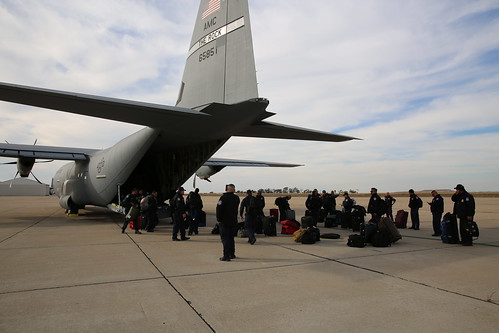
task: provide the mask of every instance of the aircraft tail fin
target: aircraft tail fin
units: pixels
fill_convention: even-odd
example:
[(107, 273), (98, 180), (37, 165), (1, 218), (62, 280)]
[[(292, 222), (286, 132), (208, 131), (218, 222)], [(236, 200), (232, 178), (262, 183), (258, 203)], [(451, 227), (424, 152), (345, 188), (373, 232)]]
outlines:
[(254, 56), (250, 25), (248, 0), (201, 0), (200, 6), (192, 38), (177, 102), (177, 106), (192, 108), (199, 108), (214, 102), (226, 104), (231, 104), (258, 97)]

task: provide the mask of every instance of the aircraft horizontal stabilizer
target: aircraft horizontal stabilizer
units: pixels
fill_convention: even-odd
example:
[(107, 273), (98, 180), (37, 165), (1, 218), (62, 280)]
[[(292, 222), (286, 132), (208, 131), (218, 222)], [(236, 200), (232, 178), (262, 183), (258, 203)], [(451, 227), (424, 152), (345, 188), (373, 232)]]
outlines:
[(318, 141), (339, 142), (351, 140), (361, 140), (357, 138), (314, 130), (269, 122), (261, 121), (246, 128), (233, 136), (266, 138), (289, 139), (299, 140)]
[(297, 167), (303, 165), (295, 164), (284, 163), (272, 162), (257, 161), (245, 160), (237, 160), (221, 158), (211, 158), (202, 165), (207, 166), (232, 166), (255, 167)]
[(152, 127), (151, 125), (163, 122), (166, 115), (171, 122), (177, 120), (204, 117), (208, 117), (208, 115), (186, 108), (134, 101), (69, 92), (45, 89), (36, 87), (18, 85), (0, 82), (0, 100), (27, 105), (100, 118), (125, 122), (140, 125)]

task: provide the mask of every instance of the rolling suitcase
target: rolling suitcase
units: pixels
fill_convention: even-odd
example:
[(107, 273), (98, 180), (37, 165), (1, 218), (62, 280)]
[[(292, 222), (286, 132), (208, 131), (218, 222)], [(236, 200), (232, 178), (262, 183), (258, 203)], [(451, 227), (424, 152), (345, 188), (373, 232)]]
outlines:
[(271, 209), (270, 210), (270, 216), (274, 216), (276, 219), (276, 221), (279, 220), (279, 210), (274, 208), (273, 208)]
[(202, 226), (202, 227), (206, 226), (206, 214), (205, 212), (201, 210), (199, 213), (199, 215), (196, 219), (198, 226)]
[(276, 226), (277, 218), (276, 220), (275, 216), (266, 216), (262, 218), (263, 222), (263, 230), (265, 235), (268, 236), (275, 236), (277, 235)]
[(459, 234), (457, 224), (457, 219), (455, 215), (448, 212), (444, 216), (441, 225), (441, 229), (442, 233), (441, 236), (442, 243), (455, 244), (459, 243)]
[(402, 238), (400, 233), (390, 218), (386, 217), (384, 217), (379, 220), (378, 224), (378, 228), (381, 230), (386, 230), (389, 234), (391, 243), (395, 243), (397, 241)]
[(296, 215), (294, 210), (287, 210), (286, 213), (286, 219), (289, 220), (294, 220), (296, 219)]
[(407, 228), (408, 212), (403, 210), (398, 210), (395, 219), (395, 226), (398, 228)]

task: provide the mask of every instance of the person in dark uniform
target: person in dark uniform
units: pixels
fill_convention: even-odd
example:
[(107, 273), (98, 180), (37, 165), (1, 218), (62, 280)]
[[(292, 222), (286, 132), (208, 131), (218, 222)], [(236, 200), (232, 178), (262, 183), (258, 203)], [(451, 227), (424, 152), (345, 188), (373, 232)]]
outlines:
[(380, 201), (382, 200), (378, 194), (377, 193), (377, 189), (375, 188), (371, 188), (371, 196), (368, 204), (368, 208), (367, 213), (371, 213), (372, 221), (376, 223), (380, 220), (382, 212), (382, 207), (383, 203)]
[(419, 210), (422, 206), (422, 201), (415, 193), (413, 189), (409, 189), (410, 198), (408, 207), (410, 208), (410, 213), (412, 225), (409, 229), (419, 230), (420, 224), (419, 214)]
[(314, 189), (311, 194), (307, 197), (305, 204), (310, 213), (314, 220), (313, 222), (314, 226), (316, 226), (319, 219), (320, 210), (322, 206), (322, 202), (317, 189)]
[[(173, 228), (172, 241), (180, 241), (189, 240), (190, 238), (185, 236), (185, 219), (188, 217), (186, 212), (187, 208), (183, 196), (186, 190), (182, 187), (180, 187), (177, 192), (172, 199), (172, 203), (173, 219), (174, 224)], [(176, 238), (179, 232), (181, 237), (180, 239)]]
[(255, 197), (257, 200), (258, 208), (257, 221), (256, 230), (255, 228), (256, 233), (263, 233), (263, 224), (262, 220), (264, 216), (265, 198), (263, 195), (261, 190), (259, 190), (256, 195)]
[(258, 203), (256, 198), (252, 194), (252, 190), (247, 190), (247, 195), (242, 201), (240, 205), (239, 213), (242, 221), (244, 221), (244, 226), (247, 232), (248, 236), (248, 241), (252, 246), (256, 241), (255, 233), (257, 220), (258, 212)]
[[(324, 210), (324, 216), (327, 216), (333, 214), (336, 208), (335, 206), (336, 206), (335, 200), (331, 194), (328, 194), (324, 189), (322, 192), (321, 198), (322, 202), (322, 206)], [(334, 200), (334, 205), (333, 203)]]
[(390, 193), (388, 192), (387, 192), (385, 197), (386, 207), (386, 216), (392, 220), (393, 221), (394, 221), (393, 214), (393, 206), (396, 201), (396, 199), (392, 197)]
[(140, 202), (137, 189), (134, 188), (125, 198), (123, 201), (123, 205), (125, 209), (125, 219), (122, 228), (122, 233), (124, 233), (130, 221), (133, 221), (134, 226), (135, 234), (141, 234), (138, 223), (138, 218), (140, 215)]
[(235, 253), (235, 243), (234, 238), (237, 230), (238, 220), (238, 210), (240, 199), (235, 193), (235, 187), (232, 183), (226, 186), (226, 191), (220, 198), (217, 204), (216, 211), (216, 218), (219, 223), (220, 235), (223, 246), (223, 256), (219, 258), (222, 261), (229, 261), (232, 259), (236, 258)]
[(201, 214), (203, 206), (203, 202), (199, 193), (199, 188), (196, 188), (194, 192), (191, 192), (187, 199), (186, 204), (188, 208), (189, 221), (189, 225), (188, 236), (193, 234), (198, 235), (198, 220)]
[(352, 219), (351, 215), (352, 209), (354, 205), (354, 201), (349, 196), (349, 194), (346, 190), (343, 194), (344, 198), (342, 204), (344, 212), (344, 219), (343, 223), (346, 227), (350, 228), (352, 224)]
[(435, 190), (431, 191), (431, 193), (433, 197), (432, 202), (427, 202), (430, 206), (430, 210), (432, 214), (433, 227), (434, 233), (432, 236), (441, 236), (441, 223), (442, 217), (444, 210), (444, 201), (440, 194)]
[(451, 198), (454, 203), (454, 208), (453, 212), (459, 219), (459, 229), (461, 238), (461, 242), (463, 246), (473, 246), (473, 239), (471, 235), (466, 232), (466, 226), (468, 221), (472, 221), (475, 213), (475, 202), (474, 198), (471, 194), (467, 192), (462, 184), (458, 184), (455, 188), (455, 192)]
[(157, 201), (158, 192), (155, 190), (153, 190), (150, 195), (146, 196), (145, 199), (147, 202), (147, 208), (144, 213), (147, 223), (145, 227), (147, 232), (154, 232), (154, 229), (157, 225), (159, 221), (157, 213), (158, 204)]
[(291, 197), (290, 195), (286, 195), (288, 196), (280, 197), (276, 198), (275, 203), (278, 207), (279, 211), (279, 220), (282, 221), (287, 220), (287, 211), (290, 210), (289, 199), (290, 201)]

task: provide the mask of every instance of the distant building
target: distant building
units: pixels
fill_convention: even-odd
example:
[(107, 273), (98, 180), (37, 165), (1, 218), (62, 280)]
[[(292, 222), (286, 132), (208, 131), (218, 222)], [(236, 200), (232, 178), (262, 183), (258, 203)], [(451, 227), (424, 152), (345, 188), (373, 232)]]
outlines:
[(48, 196), (50, 193), (50, 188), (48, 184), (41, 184), (36, 181), (25, 178), (15, 178), (17, 179), (0, 182), (0, 196)]

